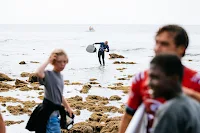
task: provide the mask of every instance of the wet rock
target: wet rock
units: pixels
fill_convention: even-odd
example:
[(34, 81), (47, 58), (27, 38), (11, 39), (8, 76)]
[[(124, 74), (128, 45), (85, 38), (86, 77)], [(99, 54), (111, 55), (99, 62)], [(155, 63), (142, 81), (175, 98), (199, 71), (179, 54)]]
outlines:
[(109, 98), (110, 101), (113, 101), (118, 100), (116, 101), (121, 100), (121, 97), (117, 96), (118, 95), (114, 95)]
[(92, 81), (88, 83), (92, 84), (100, 84), (98, 82)]
[(109, 60), (110, 59), (123, 58), (124, 58), (124, 56), (113, 53), (108, 55), (110, 56)]
[(17, 79), (16, 78), (15, 85), (20, 85), (29, 84), (27, 82)]
[(129, 79), (133, 77), (135, 75), (129, 75), (127, 76)]
[(7, 106), (7, 110), (12, 114), (15, 115), (28, 114), (30, 115), (32, 112), (32, 111), (24, 107), (24, 108), (20, 105), (16, 106)]
[(21, 75), (21, 77), (29, 77), (30, 75), (31, 74), (27, 72), (23, 72), (19, 75)]
[(61, 132), (63, 133), (94, 133), (94, 131), (92, 127), (91, 128), (90, 123), (82, 122), (78, 123), (73, 125), (75, 126), (71, 127), (73, 128), (69, 130), (70, 131), (64, 130)]
[(118, 61), (114, 61), (116, 62), (113, 62), (113, 64), (122, 64)]
[(95, 95), (89, 95), (86, 97), (86, 101), (92, 101), (97, 102), (104, 101), (108, 101), (108, 98), (104, 97), (102, 97)]
[(82, 88), (82, 90), (80, 90), (80, 93), (86, 93), (84, 94), (88, 93), (88, 92), (91, 87), (91, 85), (85, 84)]
[(113, 62), (113, 64), (137, 64), (134, 62), (128, 62), (120, 61), (122, 62), (118, 61), (114, 61), (116, 62)]
[(80, 110), (76, 110), (75, 112), (74, 110), (74, 114), (77, 116), (79, 116), (81, 114)]
[(116, 80), (128, 80), (130, 79), (124, 78), (119, 78)]
[(20, 65), (25, 64), (27, 63), (24, 61), (22, 61), (18, 64), (22, 64)]
[(124, 84), (120, 82), (121, 83), (115, 83), (112, 85), (118, 86), (122, 86)]
[(34, 83), (32, 82), (38, 82), (39, 81), (37, 75), (34, 73), (30, 74), (29, 77), (28, 82)]
[(6, 92), (10, 90), (14, 89), (14, 86), (10, 85), (6, 83), (0, 82), (0, 92)]
[(120, 70), (121, 71), (126, 69), (128, 68), (118, 68), (115, 70)]
[(73, 82), (69, 85), (84, 85), (82, 83), (78, 82)]
[(10, 97), (6, 97), (0, 96), (0, 103), (13, 102), (13, 103), (20, 102), (20, 100), (16, 98)]
[(108, 122), (106, 122), (106, 126), (104, 126), (100, 132), (101, 133), (116, 133), (120, 130), (119, 129), (120, 120), (111, 120)]
[(106, 121), (106, 120), (108, 116), (104, 114), (101, 112), (96, 112), (92, 114), (91, 115), (89, 119), (89, 121), (96, 121), (97, 122)]
[(194, 60), (189, 59), (188, 61), (190, 62)]
[(37, 105), (39, 104), (34, 101), (26, 101), (21, 103), (24, 105), (24, 108), (31, 109)]
[(13, 81), (13, 79), (12, 79), (6, 75), (2, 73), (0, 73), (0, 81)]
[(0, 105), (4, 106), (2, 107), (6, 107), (6, 104), (4, 103)]
[(4, 121), (6, 126), (9, 126), (15, 124), (19, 124), (24, 122), (24, 120), (20, 120), (22, 121)]
[(30, 61), (30, 63), (38, 63), (40, 62), (34, 61)]
[(91, 78), (90, 81), (96, 81), (98, 79), (94, 78)]
[(42, 91), (37, 94), (41, 95), (44, 94), (44, 91)]
[(124, 94), (125, 92), (127, 94), (129, 91), (130, 86), (108, 86), (108, 88), (115, 90), (122, 90)]
[(42, 100), (44, 99), (44, 96), (38, 96), (39, 99)]
[(26, 85), (22, 87), (18, 90), (22, 91), (26, 91), (37, 90), (44, 90), (42, 88), (36, 87), (29, 87)]
[(68, 101), (82, 101), (84, 99), (80, 96), (76, 95), (75, 97), (71, 97), (66, 100)]

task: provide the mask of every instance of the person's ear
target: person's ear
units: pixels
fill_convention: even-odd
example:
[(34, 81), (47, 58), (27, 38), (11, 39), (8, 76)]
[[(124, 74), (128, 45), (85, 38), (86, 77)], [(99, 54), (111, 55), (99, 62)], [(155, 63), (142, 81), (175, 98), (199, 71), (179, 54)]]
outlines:
[(181, 55), (181, 58), (182, 56), (185, 52), (186, 49), (185, 46), (181, 45), (177, 47), (177, 51), (178, 55)]

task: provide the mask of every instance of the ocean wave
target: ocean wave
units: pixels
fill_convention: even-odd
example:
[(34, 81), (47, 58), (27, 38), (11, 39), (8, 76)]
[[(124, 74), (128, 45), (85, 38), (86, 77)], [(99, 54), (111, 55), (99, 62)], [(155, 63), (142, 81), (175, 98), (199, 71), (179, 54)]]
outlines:
[(189, 56), (200, 56), (200, 54), (196, 54), (189, 53), (185, 55)]

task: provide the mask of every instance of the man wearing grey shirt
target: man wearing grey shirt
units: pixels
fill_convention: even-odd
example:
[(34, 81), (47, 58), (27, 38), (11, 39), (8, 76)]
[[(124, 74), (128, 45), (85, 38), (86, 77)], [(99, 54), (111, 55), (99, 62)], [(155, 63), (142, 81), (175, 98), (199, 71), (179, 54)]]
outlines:
[(152, 96), (155, 98), (163, 98), (167, 101), (162, 105), (161, 105), (156, 114), (153, 126), (152, 133), (200, 133), (200, 104), (196, 101), (187, 96), (182, 93), (181, 83), (183, 74), (183, 65), (182, 65), (180, 60), (177, 56), (173, 55), (165, 54), (164, 54), (156, 56), (150, 63), (149, 80), (149, 85), (152, 91)]

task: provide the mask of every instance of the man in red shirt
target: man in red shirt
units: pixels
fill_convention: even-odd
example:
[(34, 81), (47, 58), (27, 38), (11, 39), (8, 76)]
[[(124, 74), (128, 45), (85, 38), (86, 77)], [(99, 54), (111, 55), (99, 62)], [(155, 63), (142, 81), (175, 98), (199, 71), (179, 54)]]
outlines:
[[(155, 112), (161, 104), (165, 102), (165, 99), (152, 99), (150, 95), (150, 90), (148, 86), (148, 70), (142, 72), (137, 74), (133, 77), (132, 84), (130, 89), (129, 96), (126, 108), (126, 112), (122, 118), (119, 133), (124, 133), (132, 118), (135, 112), (142, 102), (143, 103), (145, 104), (145, 108), (148, 118), (147, 132), (150, 132), (154, 117), (155, 113)], [(171, 53), (175, 54), (179, 57), (182, 58), (185, 54), (185, 52), (189, 44), (189, 39), (187, 34), (185, 30), (181, 27), (177, 25), (167, 25), (159, 29), (156, 35), (155, 40), (156, 43), (154, 49), (156, 55), (162, 53)], [(184, 72), (182, 84), (183, 88), (183, 90), (188, 96), (192, 97), (197, 100), (200, 101), (200, 76), (197, 72), (186, 67), (184, 67)]]

